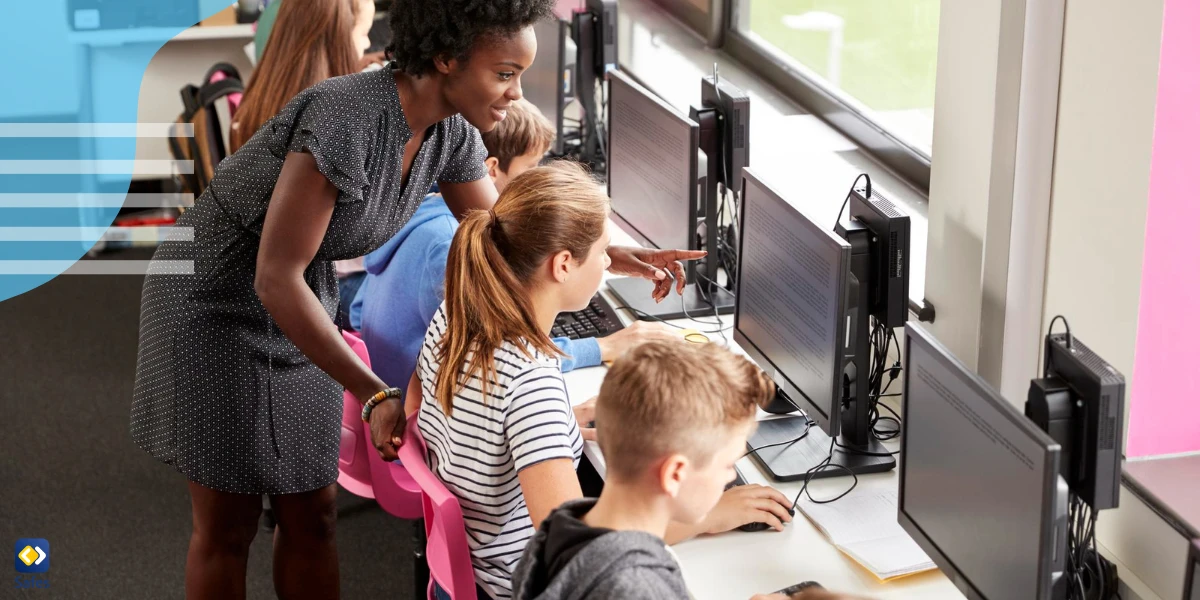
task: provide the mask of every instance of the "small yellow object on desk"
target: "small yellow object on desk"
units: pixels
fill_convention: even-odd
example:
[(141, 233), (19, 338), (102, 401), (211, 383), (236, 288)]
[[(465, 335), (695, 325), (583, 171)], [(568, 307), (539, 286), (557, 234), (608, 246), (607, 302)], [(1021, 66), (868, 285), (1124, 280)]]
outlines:
[[(695, 329), (675, 329), (684, 340), (690, 343), (697, 344), (702, 344), (709, 343), (710, 341), (707, 335)], [(611, 367), (613, 361), (609, 360), (606, 360), (602, 363), (607, 367)]]

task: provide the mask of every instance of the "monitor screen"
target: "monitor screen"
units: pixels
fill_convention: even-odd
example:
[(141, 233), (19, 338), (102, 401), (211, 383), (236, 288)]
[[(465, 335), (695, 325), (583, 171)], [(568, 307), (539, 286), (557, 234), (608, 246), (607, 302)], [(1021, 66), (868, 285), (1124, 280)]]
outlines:
[(903, 420), (905, 428), (900, 457), (900, 513), (903, 526), (965, 594), (993, 600), (1048, 600), (1055, 566), (1066, 549), (1059, 527), (1065, 525), (1066, 490), (1058, 475), (1060, 446), (950, 354), (922, 328), (909, 324), (906, 329)]
[(774, 379), (792, 401), (802, 408), (830, 435), (836, 435), (845, 345), (847, 286), (849, 278), (850, 244), (796, 209), (749, 169), (744, 170), (741, 245), (739, 256), (735, 326), (735, 338)]
[(561, 90), (564, 86), (563, 44), (566, 36), (563, 22), (557, 19), (543, 19), (533, 25), (538, 49), (537, 58), (521, 76), (523, 93), (526, 99), (540, 109), (543, 114), (555, 128), (559, 141), (562, 135), (560, 116), (562, 109), (560, 104), (562, 96)]
[(695, 214), (698, 140), (698, 125), (621, 72), (616, 70), (610, 74), (609, 141), (607, 150), (609, 194), (615, 222), (642, 244), (660, 248), (687, 249), (694, 228), (688, 224)]

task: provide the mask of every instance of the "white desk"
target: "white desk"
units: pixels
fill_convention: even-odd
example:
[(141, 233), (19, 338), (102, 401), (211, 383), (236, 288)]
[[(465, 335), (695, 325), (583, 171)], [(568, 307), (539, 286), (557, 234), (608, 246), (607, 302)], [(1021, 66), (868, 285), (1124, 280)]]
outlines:
[[(675, 546), (690, 591), (696, 600), (738, 600), (750, 598), (753, 594), (773, 591), (804, 581), (817, 581), (828, 589), (864, 595), (881, 600), (904, 599), (920, 600), (963, 599), (962, 595), (939, 570), (883, 583), (836, 549), (798, 510), (795, 520), (782, 532), (730, 532), (714, 536), (703, 536)], [(597, 394), (606, 372), (605, 366), (572, 371), (564, 377), (573, 403), (581, 403)], [(794, 498), (802, 483), (771, 483), (751, 459), (745, 458), (737, 465), (749, 482), (771, 485), (790, 498)], [(887, 473), (860, 477), (858, 486), (852, 494), (898, 486), (897, 471)], [(820, 498), (837, 495), (851, 483), (849, 477), (813, 481), (809, 487), (815, 497)], [(606, 465), (596, 443), (585, 442), (585, 454), (603, 478)], [(633, 245), (632, 240), (615, 225), (611, 225), (612, 243), (616, 245)], [(681, 319), (675, 323), (699, 330), (713, 330), (715, 325), (705, 326)], [(732, 315), (720, 318), (727, 327), (732, 327)], [(722, 342), (720, 335), (709, 335), (711, 341)], [(726, 332), (732, 343), (732, 329)], [(612, 301), (606, 290), (601, 291)]]

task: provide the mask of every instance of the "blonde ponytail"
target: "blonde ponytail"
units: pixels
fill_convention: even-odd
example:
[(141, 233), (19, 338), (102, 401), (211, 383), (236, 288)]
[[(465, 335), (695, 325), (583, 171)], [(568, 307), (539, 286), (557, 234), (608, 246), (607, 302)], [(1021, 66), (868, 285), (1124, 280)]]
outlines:
[(447, 415), (452, 413), (454, 395), (471, 376), (479, 374), (485, 400), (495, 376), (494, 352), (506, 342), (514, 343), (529, 357), (529, 348), (550, 355), (562, 354), (538, 325), (528, 296), (533, 275), (549, 256), (566, 249), (580, 263), (586, 260), (592, 245), (601, 237), (608, 212), (608, 198), (594, 180), (575, 163), (558, 163), (528, 171), (510, 182), (492, 210), (473, 210), (464, 217), (449, 249), (445, 285), (447, 330), (438, 347), (439, 370), (435, 384), (437, 401)]

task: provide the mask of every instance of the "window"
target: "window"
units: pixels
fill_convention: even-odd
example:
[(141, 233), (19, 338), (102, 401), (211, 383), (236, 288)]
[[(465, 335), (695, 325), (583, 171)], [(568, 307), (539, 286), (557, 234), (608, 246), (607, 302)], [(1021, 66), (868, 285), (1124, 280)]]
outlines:
[(706, 38), (709, 44), (715, 47), (720, 47), (720, 34), (722, 30), (720, 9), (726, 0), (652, 0), (702, 36)]
[(726, 49), (747, 64), (752, 65), (814, 113), (821, 116), (917, 184), (927, 189), (932, 139), (940, 0), (733, 0), (731, 28), (726, 37)]

